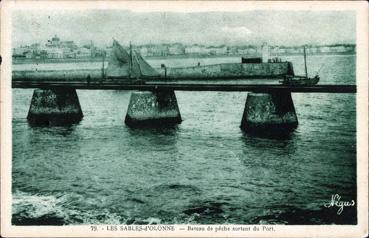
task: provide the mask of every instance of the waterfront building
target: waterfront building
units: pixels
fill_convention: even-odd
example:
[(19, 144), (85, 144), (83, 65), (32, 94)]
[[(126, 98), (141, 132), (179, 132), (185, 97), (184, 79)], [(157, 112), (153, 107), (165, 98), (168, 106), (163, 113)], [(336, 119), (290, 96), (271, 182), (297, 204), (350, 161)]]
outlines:
[(62, 49), (56, 48), (48, 48), (47, 51), (47, 58), (52, 59), (58, 59), (63, 58), (63, 53)]
[(188, 46), (185, 48), (185, 52), (186, 54), (201, 55), (206, 54), (208, 53), (207, 49), (203, 46), (202, 45), (194, 44), (195, 45)]
[(207, 48), (203, 53), (213, 55), (226, 55), (227, 53), (227, 47), (223, 45), (223, 46), (216, 47), (212, 47), (212, 46)]
[(79, 47), (73, 42), (75, 41), (61, 41), (60, 43), (60, 47), (63, 48), (68, 48), (72, 50), (75, 50)]
[(60, 45), (60, 38), (56, 36), (58, 35), (53, 35), (55, 36), (51, 38), (52, 39), (47, 41), (49, 42), (45, 45), (48, 47), (59, 47)]
[(183, 55), (185, 53), (185, 49), (183, 45), (179, 43), (175, 43), (175, 44), (169, 46), (168, 49), (168, 53), (171, 55)]
[(147, 56), (148, 54), (148, 48), (145, 46), (141, 46), (139, 49), (140, 54), (143, 56)]
[(325, 53), (329, 53), (330, 51), (330, 47), (326, 46), (321, 46), (320, 48), (320, 52)]
[(91, 57), (91, 50), (83, 47), (79, 49), (78, 49), (76, 53), (76, 58), (86, 58)]
[(26, 53), (30, 51), (29, 47), (20, 46), (22, 47), (14, 48), (13, 49), (13, 57), (24, 57)]

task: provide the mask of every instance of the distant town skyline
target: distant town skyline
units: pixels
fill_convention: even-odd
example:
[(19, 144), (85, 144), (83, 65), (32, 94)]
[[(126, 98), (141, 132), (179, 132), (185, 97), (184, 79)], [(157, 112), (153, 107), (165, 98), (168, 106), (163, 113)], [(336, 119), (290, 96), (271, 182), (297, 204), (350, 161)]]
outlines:
[(355, 14), (350, 11), (258, 11), (236, 12), (201, 12), (189, 13), (167, 12), (135, 12), (123, 10), (50, 11), (35, 11), (17, 10), (13, 16), (13, 47), (35, 43), (45, 43), (51, 36), (56, 35), (65, 40), (73, 40), (78, 44), (86, 44), (92, 40), (98, 46), (103, 47), (111, 45), (113, 38), (126, 45), (131, 41), (135, 45), (172, 43), (215, 45), (256, 45), (266, 42), (271, 45), (293, 45), (314, 44), (318, 45), (331, 44), (355, 44), (356, 37), (355, 24)]
[[(261, 45), (248, 45), (228, 46), (224, 44), (219, 46), (210, 46), (195, 44), (189, 44), (173, 43), (171, 44), (155, 44), (131, 45), (135, 51), (140, 53), (143, 57), (157, 56), (161, 57), (172, 56), (204, 56), (234, 56), (259, 57), (266, 48), (270, 57), (277, 57), (283, 55), (303, 54), (305, 48), (307, 54), (355, 54), (356, 44), (309, 45), (299, 46), (285, 46), (269, 45), (265, 44)], [(110, 55), (111, 50), (111, 46), (107, 47), (96, 47), (92, 39), (89, 44), (79, 45), (73, 41), (60, 39), (57, 35), (55, 35), (45, 43), (36, 42), (29, 45), (23, 45), (20, 47), (14, 47), (12, 55), (14, 59), (38, 59), (42, 60), (51, 59), (86, 59), (101, 58)], [(131, 46), (124, 46), (128, 51)]]

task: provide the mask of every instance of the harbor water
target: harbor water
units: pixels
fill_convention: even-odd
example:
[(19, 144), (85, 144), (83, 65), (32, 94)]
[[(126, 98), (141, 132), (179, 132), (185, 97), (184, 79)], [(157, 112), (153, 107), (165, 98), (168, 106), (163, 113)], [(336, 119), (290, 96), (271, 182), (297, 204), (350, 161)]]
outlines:
[[(126, 126), (124, 122), (131, 91), (99, 90), (77, 90), (84, 117), (80, 123), (72, 126), (44, 127), (31, 127), (26, 120), (33, 89), (12, 89), (13, 115), (12, 123), (13, 141), (12, 174), (12, 223), (16, 225), (123, 224), (356, 224), (356, 207), (345, 207), (341, 214), (337, 214), (338, 207), (326, 207), (331, 201), (332, 195), (338, 194), (342, 201), (356, 201), (356, 113), (355, 94), (296, 93), (292, 95), (299, 122), (298, 128), (286, 137), (269, 137), (246, 134), (239, 128), (248, 92), (176, 92), (178, 102), (183, 122), (175, 127), (133, 129)], [(308, 69), (311, 76), (318, 70), (321, 79), (320, 84), (355, 84), (355, 55), (321, 55), (308, 57)], [(154, 67), (159, 67), (164, 62), (168, 67), (229, 62), (239, 62), (239, 58), (219, 58), (147, 60)], [(15, 70), (69, 68), (98, 68), (102, 64), (96, 63), (30, 65), (14, 65)], [(303, 56), (290, 56), (283, 59), (292, 61), (297, 74), (304, 74)]]

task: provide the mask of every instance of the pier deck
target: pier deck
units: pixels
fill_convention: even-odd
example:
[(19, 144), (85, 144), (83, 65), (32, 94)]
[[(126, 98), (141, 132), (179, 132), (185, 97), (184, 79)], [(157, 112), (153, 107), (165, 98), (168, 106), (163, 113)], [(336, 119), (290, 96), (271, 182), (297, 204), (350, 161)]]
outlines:
[(190, 83), (156, 82), (148, 82), (144, 84), (132, 84), (112, 82), (93, 83), (87, 84), (86, 81), (40, 81), (12, 81), (12, 88), (40, 88), (44, 89), (65, 88), (93, 90), (147, 90), (145, 91), (162, 90), (189, 91), (223, 91), (227, 92), (242, 91), (263, 92), (268, 93), (268, 92), (283, 91), (298, 93), (356, 93), (356, 85), (325, 85), (303, 86), (291, 86), (276, 84), (227, 84), (201, 83)]

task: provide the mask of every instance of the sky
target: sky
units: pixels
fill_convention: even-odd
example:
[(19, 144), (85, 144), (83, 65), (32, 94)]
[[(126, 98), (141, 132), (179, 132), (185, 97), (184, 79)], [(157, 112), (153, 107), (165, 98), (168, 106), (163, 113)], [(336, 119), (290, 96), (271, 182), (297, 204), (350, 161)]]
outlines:
[(12, 35), (13, 47), (35, 43), (46, 43), (52, 36), (57, 35), (63, 40), (73, 40), (78, 44), (83, 44), (93, 40), (96, 46), (104, 46), (111, 45), (114, 38), (124, 45), (128, 45), (130, 41), (136, 45), (144, 44), (173, 43), (177, 42), (187, 44), (222, 45), (240, 45), (251, 44), (258, 45), (265, 41), (271, 45), (335, 44), (340, 43), (355, 43), (356, 37), (355, 24), (355, 13), (351, 11), (267, 11), (223, 12), (195, 12), (191, 13), (169, 12), (135, 12), (127, 10), (110, 10), (105, 10), (64, 11), (46, 10), (41, 11), (29, 10), (18, 10), (14, 12), (12, 18), (13, 22)]

